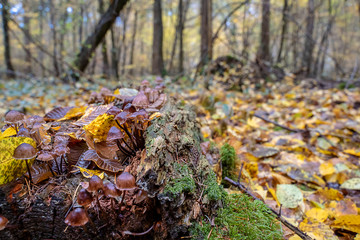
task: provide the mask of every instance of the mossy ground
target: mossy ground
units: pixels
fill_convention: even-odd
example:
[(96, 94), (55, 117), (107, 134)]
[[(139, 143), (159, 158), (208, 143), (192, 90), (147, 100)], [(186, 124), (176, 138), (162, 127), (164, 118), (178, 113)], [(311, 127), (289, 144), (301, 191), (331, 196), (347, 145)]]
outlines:
[[(207, 218), (203, 218), (201, 222), (196, 222), (191, 228), (191, 235), (192, 239), (239, 239), (243, 240), (282, 239), (282, 235), (280, 229), (280, 225), (276, 220), (274, 215), (269, 212), (265, 205), (261, 202), (256, 200), (253, 202), (251, 198), (244, 194), (231, 194), (226, 197), (225, 203), (225, 207), (219, 209), (215, 218), (215, 226), (211, 226)], [(211, 233), (210, 238), (208, 238), (210, 231)]]

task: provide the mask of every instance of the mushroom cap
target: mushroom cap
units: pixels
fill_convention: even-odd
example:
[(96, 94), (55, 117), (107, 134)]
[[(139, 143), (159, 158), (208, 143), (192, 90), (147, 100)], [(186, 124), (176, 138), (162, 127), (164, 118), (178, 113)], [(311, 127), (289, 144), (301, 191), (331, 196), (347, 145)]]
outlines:
[(36, 149), (31, 145), (27, 143), (22, 143), (15, 149), (14, 153), (13, 158), (19, 160), (23, 160), (32, 159), (36, 157)]
[(145, 108), (149, 105), (149, 101), (147, 97), (144, 92), (140, 91), (134, 99), (132, 103), (132, 105), (133, 105), (138, 108)]
[(40, 153), (37, 157), (37, 160), (43, 161), (45, 162), (50, 161), (54, 159), (54, 156), (50, 153), (47, 151), (42, 151), (41, 154)]
[(112, 127), (111, 127), (108, 133), (107, 137), (107, 141), (111, 141), (124, 138), (124, 134), (122, 133), (120, 129), (115, 126), (114, 126)]
[(66, 218), (65, 221), (66, 224), (72, 226), (82, 226), (86, 224), (89, 220), (89, 218), (86, 212), (83, 208), (76, 208), (70, 212)]
[(92, 193), (90, 193), (85, 189), (81, 189), (79, 192), (78, 197), (77, 195), (77, 200), (78, 204), (82, 206), (86, 206), (90, 205), (93, 200), (93, 198), (91, 194)]
[(23, 120), (24, 120), (25, 115), (24, 114), (20, 112), (15, 110), (12, 110), (7, 113), (6, 112), (5, 118), (5, 122), (8, 123), (17, 123)]
[(123, 173), (118, 176), (117, 175), (116, 181), (116, 185), (117, 189), (122, 190), (132, 190), (136, 188), (135, 177), (131, 174), (127, 172), (123, 172)]
[(96, 192), (96, 194), (99, 190), (103, 190), (103, 182), (101, 178), (96, 175), (93, 175), (90, 179), (88, 188), (86, 189), (90, 192)]
[(27, 128), (23, 127), (20, 127), (18, 131), (17, 136), (28, 137), (30, 137), (30, 132)]
[(121, 192), (116, 188), (114, 184), (110, 182), (106, 182), (104, 185), (104, 192), (105, 196), (113, 198), (117, 197), (121, 195)]
[(4, 229), (5, 229), (6, 225), (7, 227), (8, 222), (9, 222), (7, 218), (1, 215), (0, 216), (0, 231)]

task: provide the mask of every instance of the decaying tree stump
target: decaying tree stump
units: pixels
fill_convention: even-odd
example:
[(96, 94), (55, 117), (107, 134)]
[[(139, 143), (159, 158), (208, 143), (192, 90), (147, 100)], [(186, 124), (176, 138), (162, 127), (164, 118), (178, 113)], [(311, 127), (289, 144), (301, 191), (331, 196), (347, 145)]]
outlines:
[[(101, 209), (96, 206), (88, 210), (91, 221), (84, 227), (68, 227), (64, 222), (65, 216), (72, 203), (72, 199), (81, 181), (86, 181), (81, 174), (70, 174), (66, 177), (59, 177), (53, 178), (35, 187), (30, 197), (27, 186), (22, 179), (0, 188), (0, 213), (9, 219), (9, 224), (7, 228), (0, 232), (0, 239), (179, 239), (183, 236), (190, 236), (189, 229), (192, 222), (199, 220), (201, 216), (208, 216), (210, 220), (213, 214), (221, 204), (222, 190), (216, 183), (215, 175), (201, 152), (200, 145), (202, 140), (195, 114), (189, 106), (169, 102), (161, 111), (161, 117), (154, 119), (151, 126), (146, 130), (146, 151), (139, 152), (130, 165), (125, 168), (135, 176), (139, 189), (128, 193), (125, 199), (126, 204), (121, 207), (118, 201), (114, 210), (108, 200), (101, 199)], [(133, 235), (150, 230), (146, 235), (135, 236)], [(13, 191), (20, 186), (21, 190)], [(113, 181), (113, 175), (108, 178)]]

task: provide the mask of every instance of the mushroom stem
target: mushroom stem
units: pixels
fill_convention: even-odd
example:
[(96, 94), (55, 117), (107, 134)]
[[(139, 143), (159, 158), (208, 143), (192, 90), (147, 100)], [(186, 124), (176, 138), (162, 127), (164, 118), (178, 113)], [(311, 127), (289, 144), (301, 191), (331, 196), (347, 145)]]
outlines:
[(125, 144), (130, 150), (133, 154), (135, 154), (135, 150), (130, 147), (124, 139), (122, 139), (122, 140)]
[(54, 178), (55, 176), (55, 174), (52, 169), (48, 161), (47, 164), (49, 168), (49, 169), (51, 172), (53, 176)]
[(98, 194), (96, 194), (96, 199), (99, 210), (100, 211), (102, 212), (103, 210), (100, 204), (99, 197), (98, 199)]
[(137, 148), (137, 146), (133, 139), (133, 137), (130, 133), (126, 127), (122, 126), (116, 121), (116, 122), (121, 129), (124, 130), (126, 134), (127, 134), (135, 148)]
[(126, 155), (130, 155), (133, 153), (130, 152), (122, 146), (119, 140), (117, 138), (116, 142), (119, 149), (121, 151)]
[(115, 209), (114, 197), (113, 199), (112, 197), (110, 198), (111, 202), (112, 208)]
[(29, 175), (30, 182), (32, 183), (32, 178), (30, 169), (28, 164), (28, 160), (26, 158), (25, 162), (26, 160), (26, 164)]
[(54, 159), (57, 169), (58, 173), (61, 174), (58, 163), (57, 164), (57, 160), (55, 157)]
[(125, 197), (126, 190), (123, 190), (122, 198), (120, 203), (120, 207), (122, 205)]
[(60, 155), (60, 167), (61, 175), (63, 173), (62, 169), (63, 161), (63, 155)]

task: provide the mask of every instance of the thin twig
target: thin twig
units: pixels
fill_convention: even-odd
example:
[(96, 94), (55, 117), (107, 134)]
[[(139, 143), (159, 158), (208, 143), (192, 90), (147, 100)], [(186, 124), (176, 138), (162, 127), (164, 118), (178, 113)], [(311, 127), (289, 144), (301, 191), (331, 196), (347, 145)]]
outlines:
[[(265, 204), (266, 207), (275, 215), (278, 220), (291, 230), (301, 238), (307, 240), (312, 240), (312, 238), (295, 226), (293, 225), (281, 216), (281, 215)], [(240, 183), (236, 182), (232, 180), (227, 177), (225, 177), (224, 180), (228, 182), (232, 185), (237, 187), (243, 192), (254, 199), (255, 200), (262, 201), (254, 195), (254, 194), (247, 190), (245, 186), (244, 186)]]
[(254, 116), (255, 117), (256, 117), (265, 121), (273, 124), (277, 126), (292, 132), (303, 132), (303, 130), (299, 129), (295, 129), (287, 127), (278, 123), (278, 122), (273, 121), (265, 117), (255, 113)]

